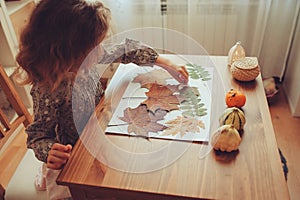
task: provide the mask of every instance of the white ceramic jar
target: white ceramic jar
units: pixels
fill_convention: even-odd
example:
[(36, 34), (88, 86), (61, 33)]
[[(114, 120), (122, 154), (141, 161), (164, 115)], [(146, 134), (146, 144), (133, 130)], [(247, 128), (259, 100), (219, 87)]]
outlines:
[(232, 46), (228, 53), (228, 66), (230, 67), (233, 63), (235, 61), (240, 59), (245, 58), (245, 51), (239, 40), (233, 47)]

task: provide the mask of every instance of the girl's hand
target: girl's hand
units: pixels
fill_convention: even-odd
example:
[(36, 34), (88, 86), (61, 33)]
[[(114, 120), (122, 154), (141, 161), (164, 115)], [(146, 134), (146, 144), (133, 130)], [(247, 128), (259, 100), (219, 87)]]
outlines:
[(188, 83), (188, 79), (189, 75), (185, 67), (186, 66), (179, 66), (171, 65), (170, 68), (166, 69), (179, 83), (186, 84)]
[(185, 67), (186, 66), (178, 66), (174, 64), (169, 60), (160, 56), (158, 56), (158, 57), (155, 64), (163, 68), (169, 72), (178, 82), (183, 84), (187, 84), (189, 75)]
[(51, 149), (48, 153), (47, 163), (47, 167), (51, 169), (57, 170), (62, 168), (63, 166), (67, 161), (69, 159), (72, 148), (72, 146), (68, 144), (69, 145), (65, 145), (58, 143), (54, 143)]

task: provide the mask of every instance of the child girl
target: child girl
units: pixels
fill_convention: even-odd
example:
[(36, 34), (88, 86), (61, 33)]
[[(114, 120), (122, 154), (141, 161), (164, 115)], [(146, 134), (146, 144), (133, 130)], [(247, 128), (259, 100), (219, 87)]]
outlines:
[[(74, 0), (41, 0), (33, 12), (30, 19), (21, 36), (20, 45), (20, 50), (17, 56), (17, 61), (20, 66), (26, 73), (26, 83), (32, 84), (31, 94), (33, 99), (34, 121), (25, 129), (28, 135), (27, 142), (28, 148), (32, 148), (37, 158), (45, 163), (48, 169), (47, 176), (49, 171), (60, 170), (68, 160), (73, 146), (79, 138), (79, 135), (86, 122), (86, 118), (82, 116), (91, 114), (92, 109), (91, 105), (98, 103), (103, 94), (103, 90), (100, 81), (100, 75), (91, 70), (87, 70), (88, 78), (82, 77), (84, 89), (74, 85), (74, 80), (83, 61), (90, 51), (103, 41), (106, 36), (109, 29), (110, 11), (101, 3), (96, 1)], [(155, 50), (134, 40), (126, 39), (125, 44), (120, 44), (110, 48), (101, 48), (102, 59), (98, 60), (105, 62), (109, 61), (126, 63), (132, 62), (138, 65), (146, 65), (151, 66), (155, 64), (165, 69), (177, 80), (182, 83), (187, 83), (188, 78), (188, 74), (185, 68), (174, 65), (169, 61), (159, 56)], [(73, 116), (72, 109), (72, 94), (77, 94), (75, 99), (81, 98), (82, 104), (76, 111), (76, 120)], [(64, 198), (69, 196), (68, 192), (66, 194), (54, 197), (52, 199)], [(74, 121), (82, 125), (76, 128)], [(90, 94), (96, 94), (94, 98), (89, 97)], [(50, 187), (46, 189), (52, 191)], [(92, 103), (91, 99), (95, 99)], [(55, 181), (55, 176), (52, 181)]]

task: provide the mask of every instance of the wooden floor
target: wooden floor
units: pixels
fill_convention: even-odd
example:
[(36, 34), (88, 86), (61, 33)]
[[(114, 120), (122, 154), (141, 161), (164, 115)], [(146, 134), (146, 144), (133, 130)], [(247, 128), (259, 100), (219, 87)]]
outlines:
[(23, 128), (21, 132), (16, 136), (12, 142), (0, 156), (0, 184), (5, 188), (17, 167), (19, 163), (25, 154), (26, 150), (27, 150), (26, 143), (26, 135)]
[(300, 118), (292, 117), (287, 101), (286, 97), (282, 88), (280, 86), (280, 91), (278, 94), (278, 98), (274, 102), (270, 104), (270, 111), (272, 119), (273, 125), (277, 140), (278, 146), (286, 158), (289, 171), (288, 174), (288, 178), (287, 182), (290, 194), (290, 198), (293, 200), (300, 200), (300, 158), (299, 154), (300, 150)]
[[(270, 111), (272, 119), (275, 132), (277, 139), (278, 145), (285, 157), (287, 161), (288, 169), (289, 169), (287, 182), (290, 194), (291, 200), (296, 200), (300, 199), (300, 158), (299, 154), (300, 150), (300, 118), (292, 117), (290, 112), (284, 92), (280, 86), (280, 92), (278, 93), (278, 97), (270, 106)], [(23, 131), (15, 138), (13, 142), (10, 146), (0, 157), (0, 184), (5, 188), (19, 163), (25, 153), (26, 149), (25, 140), (26, 142), (26, 135)]]

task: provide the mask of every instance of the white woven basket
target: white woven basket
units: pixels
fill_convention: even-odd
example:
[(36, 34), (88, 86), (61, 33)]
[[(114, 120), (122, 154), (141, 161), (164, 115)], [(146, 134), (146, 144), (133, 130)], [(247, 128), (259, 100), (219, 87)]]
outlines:
[(231, 72), (233, 77), (238, 80), (241, 81), (251, 81), (256, 79), (260, 72), (260, 69), (258, 63), (257, 58), (253, 58), (245, 57), (247, 58), (240, 59), (235, 61), (232, 65), (230, 69)]

